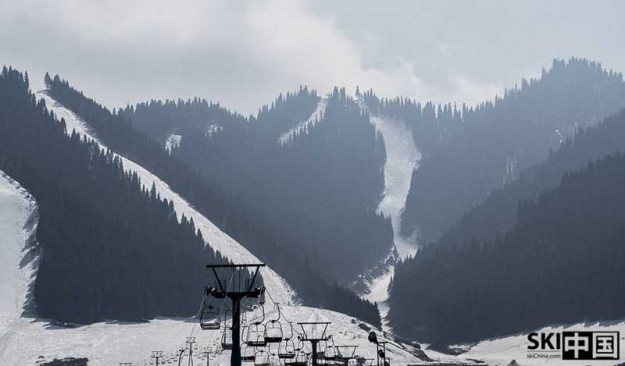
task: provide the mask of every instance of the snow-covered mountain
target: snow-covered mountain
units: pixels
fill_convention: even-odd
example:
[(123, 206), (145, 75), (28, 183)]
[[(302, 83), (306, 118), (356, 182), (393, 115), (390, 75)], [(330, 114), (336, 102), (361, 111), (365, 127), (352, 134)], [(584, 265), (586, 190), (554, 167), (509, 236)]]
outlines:
[[(187, 217), (192, 218), (205, 239), (207, 244), (227, 258), (240, 263), (261, 263), (258, 259), (245, 248), (218, 228), (195, 209), (175, 192), (164, 182), (154, 174), (127, 158), (120, 156), (126, 169), (137, 173), (144, 187), (148, 188), (154, 185), (159, 195), (173, 202), (175, 210), (179, 216), (185, 215)], [(87, 124), (79, 119), (75, 114), (58, 103), (44, 92), (37, 93), (46, 102), (46, 106), (60, 119), (65, 119), (68, 135), (74, 131), (82, 136), (97, 141), (102, 149), (109, 149), (103, 144), (91, 133)], [(266, 288), (282, 303), (290, 303), (295, 300), (293, 289), (278, 275), (273, 270), (269, 269), (263, 273)]]
[[(176, 352), (187, 336), (196, 336), (199, 345), (212, 346), (216, 354), (213, 359), (218, 364), (228, 364), (229, 355), (218, 350), (219, 335), (214, 332), (200, 332), (195, 319), (156, 319), (146, 323), (103, 322), (86, 326), (68, 327), (51, 324), (44, 320), (21, 315), (29, 286), (35, 273), (33, 260), (26, 263), (27, 246), (32, 238), (36, 222), (36, 204), (34, 199), (6, 175), (2, 175), (0, 181), (0, 228), (3, 233), (0, 250), (3, 254), (0, 276), (4, 296), (0, 306), (2, 325), (0, 329), (0, 359), (3, 365), (21, 365), (67, 358), (87, 358), (90, 365), (109, 365), (121, 362), (132, 362), (140, 364), (152, 350), (159, 349), (170, 355)], [(358, 355), (370, 358), (375, 356), (375, 349), (367, 340), (368, 331), (375, 327), (342, 314), (325, 310), (298, 306), (294, 292), (284, 280), (269, 268), (263, 270), (263, 279), (272, 300), (283, 305), (281, 309), (284, 317), (294, 322), (306, 320), (312, 316), (332, 322), (329, 330), (337, 344), (359, 345)], [(194, 209), (168, 186), (152, 173), (128, 159), (122, 157), (125, 168), (137, 173), (145, 186), (155, 186), (159, 194), (173, 202), (177, 213), (192, 217), (209, 245), (230, 259), (239, 263), (253, 263), (259, 261), (253, 255)], [(44, 93), (39, 93), (38, 97), (42, 98), (57, 117), (65, 120), (68, 135), (74, 132), (97, 141), (85, 122)], [(417, 361), (419, 353), (414, 347), (394, 341), (389, 344), (388, 352), (396, 361), (405, 363)], [(274, 316), (275, 309), (268, 312), (267, 316)]]

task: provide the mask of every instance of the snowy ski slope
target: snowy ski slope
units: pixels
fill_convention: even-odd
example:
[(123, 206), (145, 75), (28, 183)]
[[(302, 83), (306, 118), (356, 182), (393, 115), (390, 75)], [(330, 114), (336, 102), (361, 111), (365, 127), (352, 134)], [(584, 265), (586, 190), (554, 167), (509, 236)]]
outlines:
[(410, 187), (413, 170), (417, 168), (421, 155), (415, 144), (411, 130), (401, 121), (382, 116), (372, 115), (371, 121), (384, 138), (386, 149), (386, 161), (384, 165), (384, 187), (383, 198), (378, 206), (377, 211), (391, 217), (394, 236), (394, 242), (400, 258), (405, 258), (415, 253), (418, 247), (415, 239), (403, 237), (400, 233), (401, 216)]
[[(201, 331), (193, 319), (157, 319), (144, 323), (105, 322), (91, 325), (69, 328), (56, 326), (44, 320), (22, 317), (28, 288), (35, 274), (36, 262), (23, 263), (28, 243), (32, 240), (36, 225), (36, 201), (17, 183), (0, 171), (0, 295), (0, 366), (24, 366), (69, 357), (87, 357), (91, 366), (117, 365), (121, 362), (131, 362), (135, 365), (149, 365), (149, 356), (151, 350), (163, 350), (170, 361), (164, 365), (178, 364), (171, 357), (183, 346), (186, 336), (196, 336), (199, 346), (198, 351), (205, 346), (211, 347), (211, 365), (229, 365), (229, 353), (220, 351), (220, 331)], [(471, 359), (483, 360), (490, 365), (508, 365), (513, 359), (522, 365), (555, 365), (559, 362), (527, 358), (525, 333), (481, 342), (474, 345), (461, 345), (456, 347), (467, 351), (458, 357), (427, 350), (427, 355), (435, 361), (458, 363)], [(372, 327), (346, 315), (326, 310), (282, 304), (281, 308), (285, 319), (294, 322), (312, 319), (332, 321), (327, 334), (332, 334), (336, 344), (357, 345), (357, 355), (368, 358), (375, 358), (375, 348), (367, 341), (368, 327)], [(414, 356), (412, 348), (391, 338), (387, 352), (395, 365), (426, 364)], [(538, 331), (587, 330), (619, 331), (625, 334), (625, 321), (602, 324), (581, 324), (545, 328)], [(66, 119), (68, 130), (88, 131), (87, 127), (70, 112), (57, 105), (54, 109), (58, 116)], [(277, 302), (292, 299), (293, 293), (284, 282), (276, 292), (271, 288), (269, 292)], [(246, 259), (256, 260), (235, 246), (229, 254), (235, 256), (241, 253)], [(268, 302), (267, 318), (276, 317), (275, 306)], [(227, 247), (229, 239), (217, 236), (218, 245)], [(621, 336), (620, 348), (625, 350), (625, 338)], [(582, 365), (587, 363), (567, 361), (567, 365)], [(194, 364), (205, 363), (201, 357), (196, 357)], [(176, 208), (184, 209), (183, 203), (176, 201)], [(126, 168), (135, 169), (131, 163), (125, 160)], [(54, 102), (46, 96), (49, 107)], [(254, 319), (253, 313), (248, 313), (248, 319)], [(141, 171), (142, 179), (149, 172)], [(613, 364), (609, 361), (595, 364)], [(275, 281), (283, 281), (278, 276)]]
[(0, 360), (2, 360), (7, 348), (11, 345), (11, 341), (16, 331), (16, 324), (20, 322), (20, 317), (22, 313), (35, 265), (34, 260), (27, 264), (21, 265), (27, 250), (26, 246), (34, 233), (36, 228), (36, 203), (26, 190), (22, 188), (2, 171), (0, 171)]
[[(71, 357), (89, 359), (89, 365), (116, 365), (122, 362), (131, 362), (135, 365), (149, 365), (150, 350), (163, 350), (173, 363), (173, 355), (183, 346), (186, 337), (195, 336), (201, 348), (209, 346), (214, 353), (211, 357), (211, 364), (229, 365), (229, 353), (220, 351), (220, 332), (202, 331), (193, 319), (156, 319), (143, 323), (105, 322), (75, 327), (63, 327), (52, 324), (43, 319), (21, 317), (29, 285), (35, 273), (33, 264), (19, 268), (25, 254), (24, 249), (34, 231), (34, 226), (28, 225), (37, 208), (33, 198), (8, 177), (1, 175), (0, 180), (0, 229), (3, 234), (0, 239), (0, 288), (5, 296), (0, 297), (0, 365), (28, 365)], [(372, 327), (346, 315), (326, 310), (288, 305), (294, 298), (294, 294), (283, 279), (268, 269), (263, 275), (272, 300), (282, 304), (283, 317), (294, 322), (315, 318), (332, 322), (328, 332), (334, 336), (336, 344), (359, 345), (358, 354), (364, 357), (374, 357), (376, 349), (367, 341), (368, 329)], [(177, 211), (193, 218), (215, 249), (238, 261), (257, 262), (251, 254), (203, 218), (178, 196), (163, 182), (129, 160), (124, 159), (125, 168), (137, 171), (146, 186), (155, 182), (160, 195), (173, 200)], [(70, 111), (57, 104), (49, 96), (40, 94), (50, 109), (60, 118), (64, 118), (69, 132), (73, 130), (86, 136), (92, 137), (87, 126)], [(399, 365), (417, 361), (412, 347), (392, 341), (387, 351)], [(267, 317), (276, 317), (276, 311), (274, 305), (268, 305)], [(202, 359), (196, 358), (196, 364)]]
[[(386, 149), (386, 160), (384, 166), (384, 186), (383, 197), (377, 208), (377, 212), (391, 217), (394, 237), (394, 247), (400, 260), (417, 253), (418, 245), (414, 237), (406, 238), (400, 234), (401, 216), (410, 187), (411, 179), (413, 170), (418, 168), (418, 164), (421, 158), (421, 154), (415, 144), (411, 131), (403, 122), (380, 115), (370, 115), (371, 122), (375, 125), (377, 131), (383, 135)], [(385, 329), (391, 331), (385, 319), (390, 309), (387, 304), (389, 294), (387, 290), (394, 275), (394, 266), (390, 265), (377, 277), (367, 280), (368, 290), (362, 297), (370, 301), (377, 302), (379, 307)], [(361, 109), (368, 110), (366, 104), (362, 98), (357, 100)], [(390, 252), (389, 257), (395, 256), (395, 252)], [(388, 258), (383, 262), (388, 263)]]
[[(180, 218), (183, 214), (188, 218), (193, 218), (195, 224), (201, 232), (208, 245), (229, 259), (237, 263), (261, 263), (255, 256), (240, 244), (223, 232), (209, 220), (196, 210), (192, 206), (169, 187), (166, 183), (146, 169), (125, 157), (119, 156), (123, 161), (124, 168), (137, 173), (143, 185), (149, 189), (154, 182), (158, 194), (163, 198), (173, 201), (175, 210)], [(98, 142), (103, 149), (108, 148), (99, 141), (91, 131), (88, 125), (72, 112), (58, 103), (44, 92), (39, 92), (38, 96), (45, 100), (47, 108), (53, 112), (59, 120), (63, 118), (66, 123), (68, 133), (75, 131), (81, 135), (93, 139)], [(264, 268), (262, 272), (265, 285), (280, 302), (286, 304), (295, 300), (295, 292), (279, 275), (269, 268)]]
[(313, 126), (317, 123), (321, 121), (323, 113), (324, 113), (327, 105), (327, 99), (323, 99), (319, 100), (318, 104), (315, 110), (310, 117), (306, 120), (300, 122), (294, 127), (285, 132), (279, 136), (278, 141), (279, 145), (285, 145), (291, 142), (295, 137), (299, 135), (307, 129)]

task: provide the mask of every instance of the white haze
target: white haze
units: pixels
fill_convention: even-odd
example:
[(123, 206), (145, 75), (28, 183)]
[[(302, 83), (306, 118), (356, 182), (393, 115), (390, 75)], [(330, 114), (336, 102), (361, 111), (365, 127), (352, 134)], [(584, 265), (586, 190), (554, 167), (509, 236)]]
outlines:
[(492, 97), (524, 76), (537, 75), (555, 57), (581, 56), (596, 59), (620, 70), (625, 69), (624, 52), (615, 46), (625, 28), (618, 18), (625, 6), (613, 1), (586, 2), (568, 1), (506, 3), (505, 8), (495, 1), (395, 1), (267, 0), (248, 1), (226, 0), (190, 0), (178, 1), (148, 0), (55, 1), (49, 0), (0, 0), (0, 62), (30, 72), (32, 81), (40, 85), (43, 72), (59, 73), (91, 96), (111, 107), (153, 98), (205, 97), (246, 113), (254, 113), (260, 105), (272, 101), (278, 93), (308, 85), (326, 94), (334, 85), (347, 86), (352, 93), (358, 84), (362, 89), (371, 87), (382, 96), (402, 95), (421, 100), (449, 101), (475, 103)]

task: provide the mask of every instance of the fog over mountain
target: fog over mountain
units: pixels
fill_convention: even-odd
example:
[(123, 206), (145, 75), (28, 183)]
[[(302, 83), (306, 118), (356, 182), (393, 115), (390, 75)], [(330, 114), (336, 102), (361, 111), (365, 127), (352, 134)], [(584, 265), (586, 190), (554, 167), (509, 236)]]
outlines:
[(27, 1), (3, 1), (0, 16), (0, 55), (6, 64), (19, 65), (37, 77), (36, 85), (42, 85), (41, 78), (46, 71), (62, 74), (84, 87), (85, 91), (111, 108), (150, 99), (206, 97), (248, 115), (280, 93), (306, 84), (325, 95), (335, 86), (345, 86), (352, 93), (358, 84), (362, 89), (374, 88), (381, 96), (392, 97), (399, 95), (425, 100), (477, 103), (492, 98), (522, 77), (538, 76), (541, 68), (550, 66), (552, 58), (578, 56), (600, 60), (606, 67), (625, 70), (625, 51), (617, 47), (625, 28), (619, 16), (625, 11), (625, 4), (618, 1), (539, 1), (505, 2), (489, 0), (473, 1), (399, 1), (388, 4), (370, 0), (351, 2), (296, 0), (233, 1), (226, 0), (138, 1), (109, 0), (94, 2), (75, 1)]

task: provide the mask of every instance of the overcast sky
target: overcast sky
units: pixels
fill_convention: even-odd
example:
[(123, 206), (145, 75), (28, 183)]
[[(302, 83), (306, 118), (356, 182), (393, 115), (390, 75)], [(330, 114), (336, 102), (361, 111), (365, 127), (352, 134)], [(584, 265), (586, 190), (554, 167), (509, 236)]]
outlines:
[(176, 0), (97, 0), (0, 0), (0, 62), (29, 72), (34, 85), (39, 86), (45, 70), (62, 76), (94, 98), (112, 108), (148, 99), (204, 97), (246, 114), (255, 113), (259, 106), (272, 101), (279, 93), (307, 85), (326, 94), (334, 85), (345, 86), (352, 92), (358, 84), (362, 89), (371, 87), (381, 96), (403, 95), (420, 100), (449, 101), (475, 103), (492, 97), (526, 77), (538, 76), (543, 67), (548, 68), (553, 58), (583, 57), (599, 61), (609, 68), (625, 72), (624, 21), (625, 1), (594, 1), (552, 0), (494, 1), (266, 0)]

